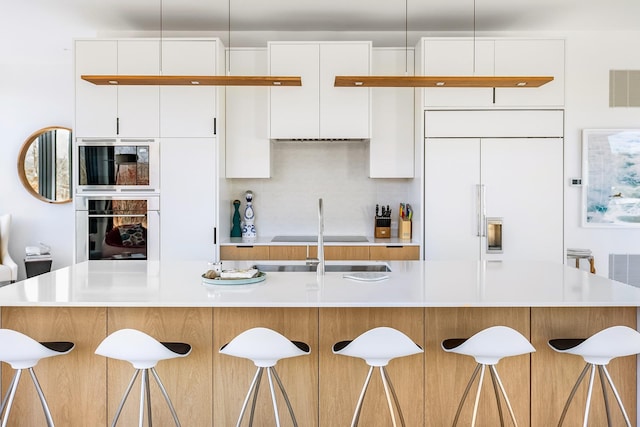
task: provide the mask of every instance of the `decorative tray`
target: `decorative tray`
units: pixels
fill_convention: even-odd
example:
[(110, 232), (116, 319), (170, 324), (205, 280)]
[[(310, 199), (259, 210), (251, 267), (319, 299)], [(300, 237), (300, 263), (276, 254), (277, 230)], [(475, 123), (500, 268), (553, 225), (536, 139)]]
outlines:
[(264, 281), (266, 278), (266, 273), (260, 271), (255, 277), (249, 278), (220, 278), (220, 277), (212, 279), (206, 278), (203, 273), (202, 278), (202, 283), (208, 285), (243, 285), (252, 284)]

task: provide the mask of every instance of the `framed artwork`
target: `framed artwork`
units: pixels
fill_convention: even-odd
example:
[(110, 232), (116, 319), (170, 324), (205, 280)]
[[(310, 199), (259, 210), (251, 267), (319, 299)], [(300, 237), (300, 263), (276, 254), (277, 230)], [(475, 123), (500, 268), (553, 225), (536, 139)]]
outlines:
[(582, 173), (583, 207), (583, 226), (590, 227), (612, 227), (623, 228), (640, 227), (640, 129), (583, 129)]

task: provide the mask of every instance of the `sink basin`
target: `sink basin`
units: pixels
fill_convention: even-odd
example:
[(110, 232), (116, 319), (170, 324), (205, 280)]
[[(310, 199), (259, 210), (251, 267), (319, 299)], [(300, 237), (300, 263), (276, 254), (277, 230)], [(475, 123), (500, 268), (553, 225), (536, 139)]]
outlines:
[[(385, 264), (362, 264), (358, 265), (342, 264), (325, 264), (325, 272), (388, 272), (392, 270)], [(317, 268), (317, 265), (295, 264), (260, 264), (255, 266), (259, 271), (266, 272), (315, 272)]]

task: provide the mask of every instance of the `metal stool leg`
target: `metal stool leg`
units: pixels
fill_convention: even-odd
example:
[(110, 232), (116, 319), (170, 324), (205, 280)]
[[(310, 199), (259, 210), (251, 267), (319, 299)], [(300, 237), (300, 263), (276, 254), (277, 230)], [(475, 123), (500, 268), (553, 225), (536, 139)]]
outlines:
[(475, 399), (471, 426), (475, 427), (477, 417), (477, 413), (480, 395), (481, 394), (481, 390), (484, 378), (485, 369), (486, 365), (482, 364), (484, 365), (481, 365), (480, 377), (478, 382), (478, 386)]
[(351, 425), (351, 427), (356, 427), (358, 424), (360, 413), (362, 408), (362, 404), (370, 381), (373, 370), (373, 366), (371, 365), (366, 378), (359, 398), (354, 414)]
[(271, 367), (267, 367), (269, 368), (266, 368), (267, 372), (267, 376), (269, 383), (270, 392), (272, 400), (273, 407), (276, 424), (276, 427), (280, 427), (280, 423), (277, 404), (275, 392), (273, 385), (273, 382), (271, 372)]
[(500, 423), (500, 427), (504, 427), (504, 419), (502, 407), (502, 403), (500, 397), (500, 389), (496, 378), (497, 374), (494, 369), (490, 369), (490, 375), (496, 399), (497, 407), (499, 415)]
[(5, 402), (6, 404), (6, 411), (2, 420), (2, 427), (6, 427), (8, 421), (9, 415), (15, 394), (18, 385), (22, 370), (20, 369), (15, 371), (15, 373), (10, 387), (4, 400), (2, 404), (3, 411), (5, 408)]
[[(236, 427), (240, 427), (243, 417), (245, 413), (248, 402), (254, 391), (256, 396), (258, 389), (259, 385), (259, 381), (261, 377), (263, 368), (258, 368), (250, 385), (247, 394), (243, 403), (239, 417), (237, 422)], [(253, 408), (255, 408), (255, 396), (254, 396), (253, 406), (252, 413), (250, 421), (250, 425), (252, 425), (253, 417)]]
[(293, 409), (285, 389), (274, 366), (271, 369), (278, 385), (284, 398), (286, 404), (288, 408), (294, 427), (297, 427), (298, 425), (297, 421), (295, 417)]
[(130, 381), (117, 410), (111, 425), (111, 427), (115, 427), (121, 413), (126, 400), (140, 371), (141, 370), (135, 370), (135, 371)]
[(610, 376), (606, 366), (601, 366), (601, 368), (604, 373), (611, 388), (613, 392), (620, 409), (625, 419), (627, 427), (631, 427), (631, 423), (623, 405), (621, 399), (617, 390)]
[(495, 377), (510, 414), (512, 420), (515, 427), (517, 427), (517, 424), (514, 412), (511, 405), (507, 394), (495, 367), (495, 365), (491, 365), (490, 368), (491, 371)]
[(139, 424), (138, 422), (139, 427), (143, 427), (144, 417), (144, 413), (145, 405), (144, 405), (146, 394), (146, 389), (145, 389), (147, 382), (147, 369), (142, 369), (142, 375), (140, 385), (140, 391), (139, 414)]
[(595, 365), (591, 365), (591, 371), (587, 396), (587, 399), (585, 407), (583, 427), (587, 427), (588, 425), (588, 418), (589, 416), (590, 406), (592, 394), (595, 371), (596, 370)]
[[(175, 423), (177, 427), (180, 427), (180, 423), (177, 414), (169, 396), (159, 376), (154, 368), (149, 368), (154, 377), (162, 393), (169, 408)], [(149, 420), (151, 420), (151, 410), (149, 409)], [(150, 401), (149, 399), (149, 407), (150, 409)], [(148, 381), (148, 375), (147, 378)]]
[(396, 423), (391, 403), (389, 396), (389, 391), (393, 398), (400, 422), (402, 427), (404, 427), (405, 423), (403, 415), (400, 406), (398, 398), (390, 378), (384, 366), (383, 365), (380, 369), (384, 387), (394, 426), (396, 426)]
[(561, 427), (564, 421), (567, 412), (571, 402), (572, 401), (579, 386), (583, 380), (591, 364), (586, 364), (583, 370), (579, 376), (571, 392), (563, 409), (561, 416), (559, 420), (558, 427)]
[(467, 397), (471, 387), (480, 370), (481, 366), (480, 364), (477, 364), (475, 369), (470, 378), (469, 382), (468, 382), (462, 397), (455, 416), (452, 426), (456, 427), (461, 412), (465, 401)]
[(48, 406), (43, 392), (35, 374), (34, 368), (28, 368), (30, 374), (34, 384), (43, 408), (44, 413), (47, 421), (47, 425), (50, 427), (54, 427), (54, 423)]
[(253, 393), (253, 396), (251, 409), (249, 421), (249, 426), (252, 427), (255, 417), (255, 410), (257, 403), (258, 395), (261, 383), (262, 378), (262, 374), (264, 373), (265, 368), (260, 368), (260, 376), (258, 376)]
[(612, 427), (611, 418), (611, 413), (606, 385), (604, 374), (602, 370), (602, 366), (598, 364), (598, 376), (600, 380), (601, 387), (603, 395), (603, 401), (604, 401), (607, 424), (608, 427)]

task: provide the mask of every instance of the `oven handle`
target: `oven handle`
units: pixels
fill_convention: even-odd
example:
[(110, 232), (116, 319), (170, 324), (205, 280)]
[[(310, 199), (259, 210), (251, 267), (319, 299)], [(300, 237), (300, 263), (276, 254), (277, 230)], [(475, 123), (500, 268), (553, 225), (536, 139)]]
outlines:
[(144, 214), (90, 214), (89, 213), (88, 218), (108, 218), (127, 217), (145, 217), (148, 215)]

